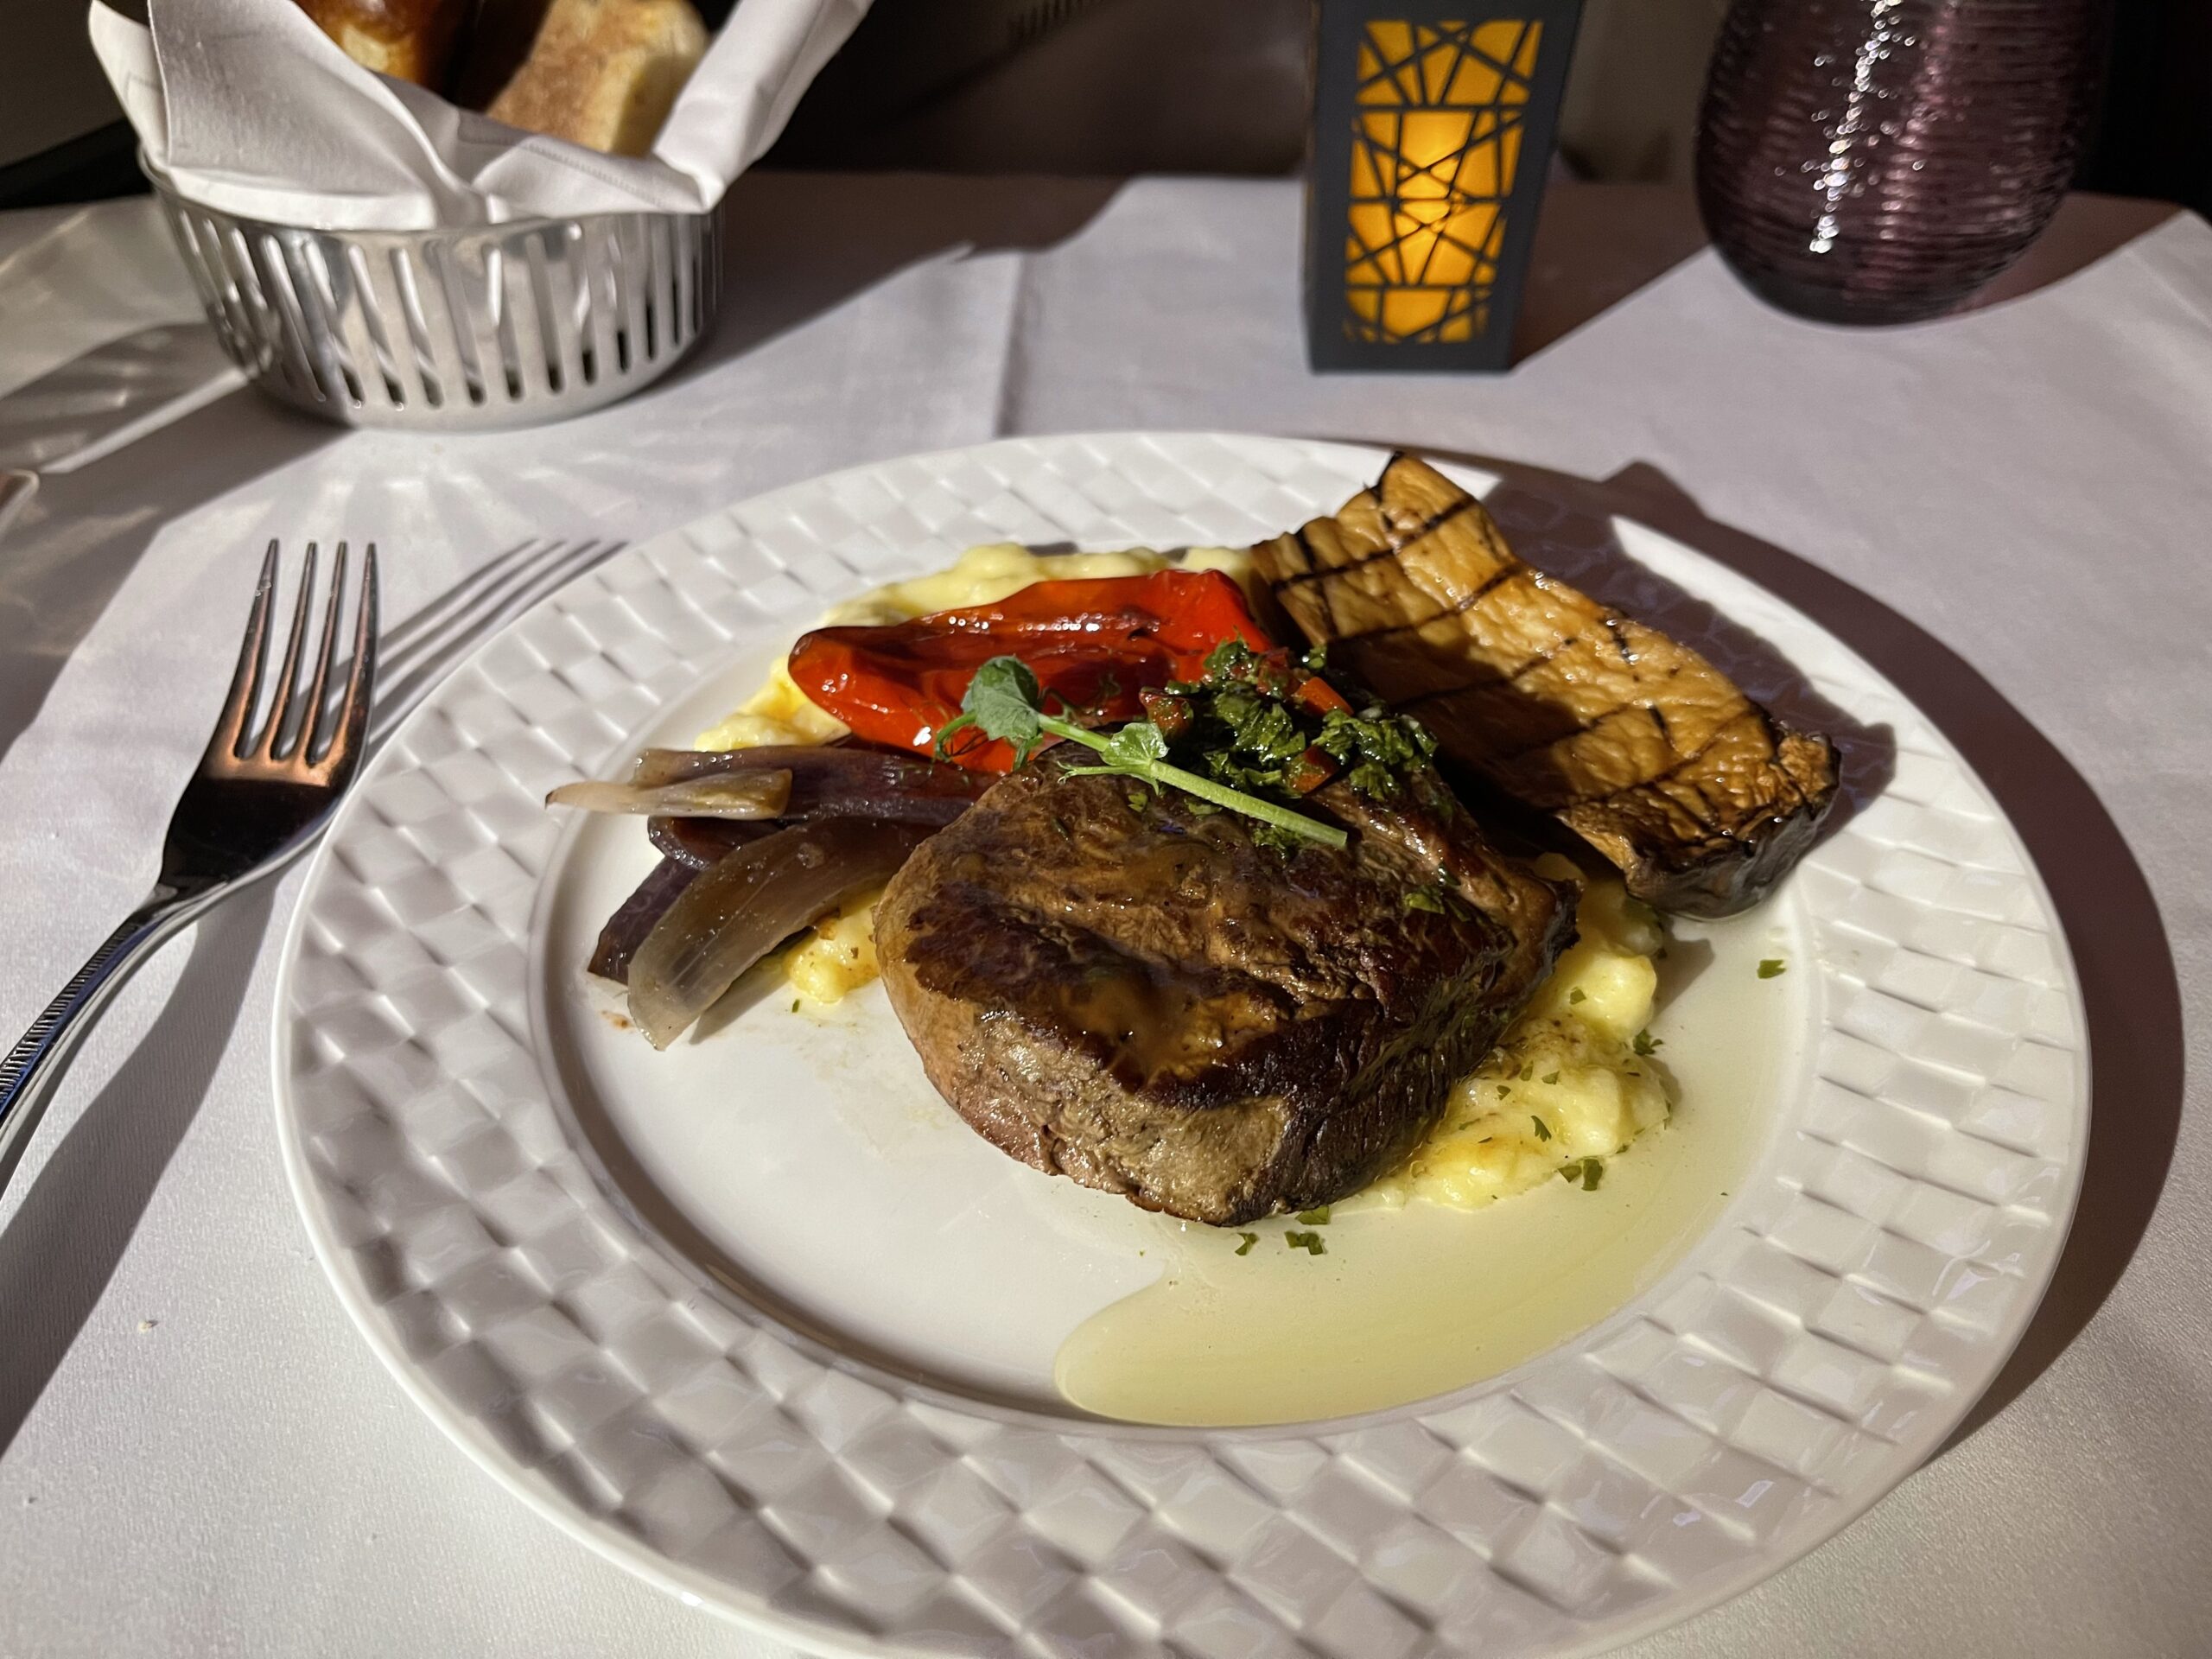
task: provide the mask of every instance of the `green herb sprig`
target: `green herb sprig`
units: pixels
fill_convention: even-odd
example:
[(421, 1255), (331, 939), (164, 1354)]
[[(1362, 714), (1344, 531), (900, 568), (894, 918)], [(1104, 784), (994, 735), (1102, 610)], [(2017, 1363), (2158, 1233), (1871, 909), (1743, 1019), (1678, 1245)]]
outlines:
[(1149, 721), (1136, 721), (1103, 735), (1043, 709), (1041, 690), (1033, 673), (1015, 657), (1003, 656), (987, 660), (976, 671), (963, 698), (961, 714), (941, 728), (936, 744), (940, 757), (949, 755), (948, 740), (963, 729), (976, 728), (986, 737), (1014, 745), (1018, 765), (1026, 763), (1047, 736), (1056, 736), (1088, 748), (1101, 756), (1103, 765), (1070, 769), (1076, 775), (1116, 775), (1131, 778), (1157, 791), (1168, 786), (1291, 835), (1338, 850), (1348, 845), (1347, 831), (1166, 762), (1168, 741)]

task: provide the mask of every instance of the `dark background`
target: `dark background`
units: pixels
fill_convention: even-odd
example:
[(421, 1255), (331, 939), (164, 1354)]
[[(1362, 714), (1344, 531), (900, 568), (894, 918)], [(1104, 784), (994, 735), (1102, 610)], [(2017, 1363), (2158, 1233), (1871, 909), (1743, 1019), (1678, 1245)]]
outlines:
[[(807, 95), (770, 165), (1115, 176), (1145, 171), (1282, 175), (1300, 165), (1306, 119), (1306, 66), (1311, 0), (881, 0)], [(1727, 0), (1588, 0), (1561, 120), (1561, 156), (1575, 174), (1605, 181), (1688, 183), (1696, 104), (1707, 57)], [(2118, 0), (2103, 100), (2076, 181), (2083, 188), (2176, 201), (2212, 215), (2212, 0)], [(0, 52), (0, 207), (72, 201), (140, 189), (129, 137), (85, 38), (85, 0), (8, 0), (7, 48)], [(710, 22), (727, 13), (731, 0), (706, 0)]]

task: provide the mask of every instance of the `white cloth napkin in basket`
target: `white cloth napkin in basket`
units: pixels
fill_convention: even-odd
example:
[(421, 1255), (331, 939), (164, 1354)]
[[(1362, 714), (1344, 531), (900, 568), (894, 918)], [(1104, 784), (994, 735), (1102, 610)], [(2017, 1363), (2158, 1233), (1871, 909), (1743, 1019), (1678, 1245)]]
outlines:
[(243, 218), (333, 230), (418, 230), (608, 212), (704, 212), (774, 139), (810, 81), (865, 13), (870, 0), (741, 0), (678, 98), (650, 155), (640, 158), (607, 156), (460, 109), (434, 92), (372, 73), (353, 62), (290, 0), (149, 0), (149, 29), (93, 0), (88, 19), (93, 45), (149, 160), (190, 200)]

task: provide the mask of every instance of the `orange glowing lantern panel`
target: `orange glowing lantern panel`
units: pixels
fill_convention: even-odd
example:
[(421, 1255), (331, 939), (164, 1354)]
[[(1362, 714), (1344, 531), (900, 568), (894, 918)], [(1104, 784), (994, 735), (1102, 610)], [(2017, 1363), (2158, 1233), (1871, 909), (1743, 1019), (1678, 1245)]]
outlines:
[(1484, 330), (1506, 226), (1505, 207), (1517, 174), (1523, 137), (1521, 118), (1541, 48), (1542, 23), (1534, 20), (1496, 20), (1483, 24), (1370, 21), (1358, 51), (1344, 248), (1344, 293), (1349, 336), (1368, 341), (1465, 340)]
[(1541, 180), (1578, 8), (1553, 0), (1522, 0), (1511, 16), (1367, 17), (1348, 0), (1324, 0), (1313, 214), (1342, 203), (1335, 232), (1309, 219), (1309, 293), (1316, 363), (1339, 367), (1384, 355), (1362, 347), (1454, 347), (1459, 351), (1402, 353), (1444, 365), (1502, 366), (1502, 361), (1473, 362), (1465, 348), (1509, 327)]

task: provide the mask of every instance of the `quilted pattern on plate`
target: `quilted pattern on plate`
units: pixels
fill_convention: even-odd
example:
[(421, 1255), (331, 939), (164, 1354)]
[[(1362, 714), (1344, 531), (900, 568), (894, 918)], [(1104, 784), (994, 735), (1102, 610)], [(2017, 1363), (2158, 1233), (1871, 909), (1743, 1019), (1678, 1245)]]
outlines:
[[(744, 504), (628, 552), (550, 599), (490, 644), (415, 715), (356, 790), (310, 880), (281, 995), (280, 1122), (309, 1229), (346, 1300), (404, 1384), (459, 1440), (561, 1523), (648, 1576), (810, 1646), (869, 1652), (1369, 1659), (1601, 1647), (1740, 1588), (1830, 1535), (1926, 1456), (2004, 1360), (2057, 1256), (2086, 1141), (2087, 1061), (2070, 968), (2047, 899), (1995, 804), (1929, 721), (1834, 639), (1773, 598), (1677, 549), (1728, 617), (1779, 647), (1822, 696), (1896, 739), (1895, 778), (1803, 867), (1822, 973), (1814, 1092), (1786, 1111), (1774, 1173), (1644, 1300), (1574, 1344), (1459, 1397), (1324, 1433), (1093, 1430), (947, 1401), (828, 1356), (696, 1283), (603, 1196), (562, 1131), (526, 1023), (531, 921), (558, 827), (539, 804), (550, 785), (594, 771), (734, 642), (788, 636), (833, 599), (992, 539), (1092, 543), (1245, 542), (1334, 505), (1377, 470), (1376, 451), (1260, 438), (1117, 435), (1012, 441), (815, 480)], [(1681, 592), (1653, 576), (1645, 591), (1608, 594), (1663, 625)], [(1540, 537), (1524, 550), (1571, 577), (1590, 549)], [(1757, 663), (1726, 663), (1760, 696)], [(1630, 552), (1660, 538), (1624, 524)]]

